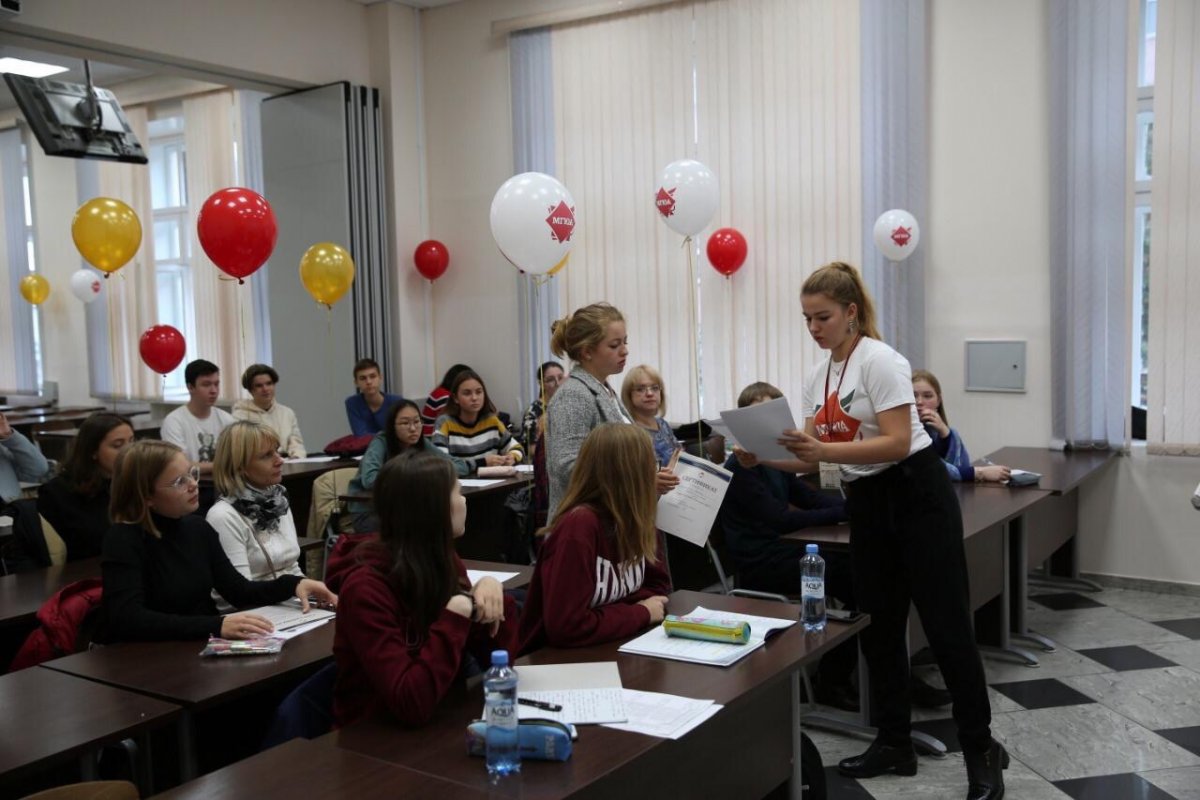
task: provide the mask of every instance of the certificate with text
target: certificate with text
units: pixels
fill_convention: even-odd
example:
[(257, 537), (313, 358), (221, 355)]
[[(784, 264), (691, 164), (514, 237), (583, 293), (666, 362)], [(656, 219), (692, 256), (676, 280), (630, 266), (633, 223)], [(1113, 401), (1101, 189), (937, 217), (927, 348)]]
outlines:
[(658, 500), (656, 526), (663, 531), (701, 547), (705, 545), (733, 475), (722, 467), (697, 456), (681, 452), (673, 472), (681, 479), (677, 486)]

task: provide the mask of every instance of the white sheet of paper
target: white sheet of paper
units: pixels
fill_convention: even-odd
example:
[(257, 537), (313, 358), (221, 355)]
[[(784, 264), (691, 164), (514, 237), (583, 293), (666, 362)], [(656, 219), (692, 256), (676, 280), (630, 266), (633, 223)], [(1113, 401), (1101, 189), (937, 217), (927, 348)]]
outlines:
[(285, 459), (287, 463), (303, 464), (304, 463), (323, 463), (336, 460), (338, 456), (308, 456), (306, 457)]
[[(623, 703), (622, 688), (584, 689), (528, 692), (519, 686), (518, 697), (562, 705), (562, 711), (556, 712), (524, 705), (518, 703), (518, 719), (549, 719), (572, 724), (597, 724), (623, 722), (629, 720)], [(524, 671), (518, 666), (518, 675)]]
[(517, 666), (519, 677), (519, 692), (524, 696), (526, 692), (578, 689), (619, 688), (623, 687), (616, 660), (607, 662), (586, 662), (566, 664), (536, 665)]
[(661, 693), (622, 689), (625, 712), (629, 719), (623, 723), (608, 723), (607, 727), (663, 738), (678, 739), (721, 710), (723, 706), (710, 700), (700, 700)]
[(763, 617), (696, 607), (693, 611), (685, 615), (691, 617), (705, 617), (748, 622), (752, 631), (746, 644), (736, 644), (669, 637), (660, 625), (621, 646), (619, 652), (629, 653), (718, 666), (730, 666), (765, 644), (765, 640), (773, 632), (795, 625), (798, 620)]
[(296, 626), (319, 620), (329, 619), (335, 617), (335, 611), (313, 607), (306, 613), (302, 612), (298, 600), (274, 605), (261, 607), (247, 610), (248, 612), (257, 614), (270, 620), (277, 632)]
[(481, 578), (490, 576), (494, 578), (502, 584), (509, 579), (519, 574), (516, 572), (510, 572), (479, 570), (467, 569), (468, 579), (473, 587)]
[(308, 632), (321, 626), (329, 622), (332, 617), (327, 617), (298, 625), (281, 630), (277, 629), (272, 635), (276, 637), (287, 640)]
[(786, 397), (782, 397), (744, 408), (722, 411), (721, 417), (742, 448), (755, 455), (761, 460), (795, 460), (795, 456), (777, 442), (784, 430), (798, 428)]
[(681, 451), (673, 472), (680, 478), (680, 483), (671, 491), (660, 497), (657, 504), (656, 525), (659, 529), (700, 547), (705, 545), (732, 478), (732, 472), (704, 459)]
[(513, 467), (517, 473), (533, 473), (535, 467), (531, 464), (518, 464)]
[(459, 481), (461, 486), (466, 487), (485, 487), (504, 482), (503, 479), (473, 479), (463, 478)]

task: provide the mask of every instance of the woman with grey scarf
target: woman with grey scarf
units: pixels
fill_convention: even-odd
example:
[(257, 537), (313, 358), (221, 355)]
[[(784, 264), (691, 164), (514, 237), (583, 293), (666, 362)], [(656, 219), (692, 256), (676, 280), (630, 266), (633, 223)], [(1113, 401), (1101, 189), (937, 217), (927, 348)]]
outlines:
[[(212, 475), (219, 499), (207, 513), (207, 523), (218, 532), (222, 547), (234, 567), (249, 580), (270, 580), (285, 575), (303, 575), (298, 563), (300, 549), (286, 491), (281, 482), (283, 459), (279, 453), (280, 441), (273, 430), (255, 422), (239, 421), (223, 430), (217, 442)], [(227, 608), (222, 598), (217, 597), (218, 605)]]

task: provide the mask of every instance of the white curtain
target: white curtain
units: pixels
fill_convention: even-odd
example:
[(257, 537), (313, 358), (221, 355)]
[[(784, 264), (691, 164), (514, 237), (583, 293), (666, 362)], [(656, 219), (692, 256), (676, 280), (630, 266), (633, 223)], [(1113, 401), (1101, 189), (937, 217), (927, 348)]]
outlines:
[(1126, 98), (1129, 89), (1126, 58), (1128, 0), (1053, 0), (1049, 13), (1051, 90), (1051, 275), (1054, 310), (1052, 322), (1052, 431), (1055, 440), (1079, 447), (1107, 447), (1124, 442), (1124, 423), (1129, 406), (1125, 369), (1127, 348), (1126, 233), (1130, 226), (1126, 207), (1128, 164), (1126, 132), (1129, 122)]
[[(187, 228), (191, 241), (191, 269), (195, 312), (196, 342), (188, 342), (188, 359), (202, 358), (214, 362), (222, 370), (221, 401), (230, 403), (240, 396), (240, 377), (246, 366), (253, 362), (255, 350), (254, 300), (251, 283), (260, 278), (256, 272), (242, 286), (219, 270), (208, 258), (200, 245), (194, 223)], [(187, 164), (189, 221), (195, 221), (205, 201), (214, 191), (236, 185), (235, 145), (235, 119), (239, 113), (231, 90), (184, 98), (183, 105)]]
[[(796, 399), (817, 351), (802, 326), (798, 287), (813, 269), (833, 259), (861, 261), (861, 182), (858, 5), (830, 0), (714, 0), (703, 3), (675, 5), (552, 29), (555, 133), (559, 176), (574, 195), (580, 211), (579, 239), (562, 281), (564, 312), (600, 299), (614, 303), (627, 316), (630, 345), (629, 367), (645, 362), (661, 369), (670, 399), (668, 418), (683, 422), (731, 408), (741, 387), (754, 380), (770, 380)], [(651, 204), (659, 172), (669, 161), (696, 157), (718, 174), (722, 197), (720, 211), (692, 245), (701, 289), (697, 320), (693, 317), (687, 259), (680, 237), (663, 225)], [(747, 237), (750, 255), (743, 269), (728, 282), (709, 267), (703, 246), (714, 228), (734, 226)], [(703, 401), (697, 396), (692, 341), (699, 341)]]
[(28, 273), (22, 181), (21, 134), (19, 129), (14, 128), (0, 132), (0, 335), (6, 345), (0, 348), (0, 389), (25, 393), (37, 393), (33, 340), (33, 311), (19, 293), (19, 282)]
[[(103, 386), (109, 386), (113, 397), (121, 399), (162, 399), (162, 379), (141, 361), (138, 349), (139, 338), (145, 329), (158, 323), (157, 313), (153, 223), (149, 169), (143, 165), (103, 162), (97, 166), (99, 195), (118, 199), (131, 206), (141, 222), (143, 235), (141, 246), (131, 261), (107, 279), (100, 302), (106, 303), (107, 331), (107, 363), (92, 365), (92, 369), (109, 375), (109, 380), (98, 382)], [(124, 108), (134, 134), (139, 142), (149, 143), (148, 114), (145, 105)]]
[(730, 0), (696, 4), (699, 159), (718, 174), (723, 202), (712, 227), (733, 226), (748, 240), (749, 257), (740, 271), (727, 280), (701, 261), (704, 410), (706, 417), (734, 406), (741, 387), (763, 379), (778, 386), (797, 405), (805, 374), (816, 361), (818, 350), (805, 329), (800, 304), (800, 286), (814, 269), (834, 259), (861, 265), (862, 178), (861, 174), (859, 4), (824, 0)]
[(1149, 292), (1147, 448), (1150, 453), (1200, 455), (1200, 312), (1200, 273), (1196, 270), (1200, 259), (1200, 10), (1192, 0), (1158, 0), (1154, 104), (1153, 178), (1151, 204), (1153, 239), (1150, 249)]

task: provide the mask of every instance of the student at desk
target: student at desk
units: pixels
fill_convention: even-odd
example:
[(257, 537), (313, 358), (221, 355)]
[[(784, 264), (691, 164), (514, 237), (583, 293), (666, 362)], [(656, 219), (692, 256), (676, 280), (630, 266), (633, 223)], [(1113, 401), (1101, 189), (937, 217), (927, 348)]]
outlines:
[[(350, 494), (366, 494), (374, 489), (380, 471), (385, 463), (404, 452), (415, 451), (447, 458), (452, 462), (457, 476), (466, 476), (469, 472), (467, 465), (461, 460), (446, 455), (422, 435), (422, 418), (415, 402), (406, 399), (398, 402), (389, 411), (384, 430), (375, 436), (359, 464), (358, 474), (349, 482), (348, 490)], [(370, 533), (378, 530), (378, 518), (369, 502), (350, 502), (349, 511), (355, 514), (354, 524), (355, 532)]]
[(519, 651), (525, 653), (541, 647), (580, 647), (625, 638), (663, 620), (671, 587), (663, 542), (655, 527), (657, 499), (653, 478), (658, 467), (649, 438), (634, 426), (608, 422), (594, 429), (584, 442), (554, 523), (545, 536), (522, 613)]
[(977, 467), (973, 466), (970, 457), (958, 432), (949, 426), (943, 402), (940, 382), (930, 371), (914, 369), (912, 379), (914, 397), (919, 418), (945, 465), (951, 480), (965, 482), (1007, 482), (1012, 470), (1007, 466), (989, 464)]
[[(286, 489), (281, 483), (283, 460), (279, 453), (280, 441), (273, 428), (255, 422), (239, 421), (224, 430), (217, 443), (213, 474), (218, 500), (206, 514), (206, 519), (218, 535), (221, 546), (233, 567), (244, 577), (254, 581), (272, 580), (284, 575), (304, 576), (299, 564), (300, 548)], [(218, 595), (218, 604), (223, 612), (233, 607)]]
[(251, 364), (242, 374), (242, 387), (253, 396), (250, 400), (239, 400), (232, 409), (233, 419), (258, 422), (271, 428), (279, 441), (280, 448), (288, 458), (303, 458), (307, 454), (295, 414), (292, 409), (276, 401), (276, 387), (279, 381), (278, 373), (273, 367), (263, 364)]
[(524, 454), (521, 446), (497, 415), (496, 408), (488, 396), (482, 379), (475, 371), (463, 370), (454, 380), (445, 414), (438, 418), (432, 439), (433, 445), (450, 457), (461, 460), (473, 475), (481, 466), (509, 466), (522, 462)]
[(458, 374), (471, 369), (467, 364), (455, 364), (447, 370), (438, 386), (433, 389), (428, 396), (421, 412), (423, 427), (422, 435), (426, 437), (432, 437), (437, 419), (443, 414), (451, 395), (450, 388)]
[(344, 402), (347, 418), (352, 434), (356, 436), (377, 433), (384, 430), (385, 417), (390, 407), (403, 398), (398, 395), (383, 392), (383, 378), (378, 362), (369, 358), (363, 358), (355, 363), (353, 371), (357, 392), (347, 397)]
[(339, 546), (329, 560), (328, 581), (341, 597), (333, 647), (337, 668), (333, 710), (337, 728), (384, 709), (406, 726), (425, 724), (460, 673), (465, 653), (470, 652), (479, 664), (489, 664), (488, 653), (495, 648), (511, 650), (517, 623), (515, 604), (495, 579), (487, 576), (471, 587), (463, 564), (454, 551), (454, 540), (465, 532), (467, 506), (450, 461), (410, 450), (384, 464), (375, 485), (374, 503), (380, 519), (380, 533), (350, 549)]
[(49, 464), (36, 445), (22, 434), (11, 427), (4, 414), (0, 411), (0, 504), (8, 503), (21, 497), (20, 481), (35, 482), (47, 477)]
[(134, 440), (133, 427), (127, 418), (107, 412), (97, 412), (88, 417), (81, 425), (59, 475), (39, 488), (37, 502), (38, 512), (57, 532), (67, 546), (67, 560), (90, 558), (100, 554), (102, 540), (109, 527), (110, 484), (117, 456), (125, 446)]
[(666, 392), (661, 375), (649, 365), (644, 364), (635, 367), (626, 374), (622, 384), (621, 396), (625, 407), (631, 413), (634, 424), (643, 429), (651, 437), (658, 464), (663, 467), (670, 462), (679, 443), (672, 429), (663, 416), (666, 412)]
[(321, 582), (288, 574), (271, 581), (254, 582), (245, 578), (232, 566), (210, 524), (193, 513), (199, 505), (199, 471), (176, 445), (161, 441), (141, 440), (128, 445), (117, 458), (112, 486), (111, 516), (114, 522), (105, 537), (102, 552), (103, 593), (98, 641), (110, 643), (124, 641), (205, 639), (211, 635), (234, 640), (272, 633), (272, 624), (260, 615), (243, 611), (220, 617), (212, 596), (214, 589), (240, 609), (279, 603), (295, 594), (307, 611), (310, 596), (321, 602), (337, 605), (337, 597)]
[(780, 441), (811, 472), (821, 463), (837, 463), (847, 496), (856, 597), (861, 609), (873, 618), (859, 638), (869, 668), (873, 715), (879, 734), (866, 752), (839, 762), (839, 770), (850, 777), (865, 778), (891, 772), (912, 776), (918, 768), (912, 741), (906, 634), (910, 602), (915, 605), (953, 699), (953, 713), (968, 773), (968, 800), (994, 800), (1004, 795), (1003, 769), (1009, 760), (1004, 748), (990, 736), (991, 709), (982, 665), (974, 637), (960, 509), (943, 464), (920, 422), (913, 401), (909, 361), (880, 340), (875, 325), (873, 305), (856, 268), (838, 261), (815, 270), (802, 285), (801, 304), (808, 331), (829, 357), (814, 368), (804, 383), (804, 430), (786, 430)]

